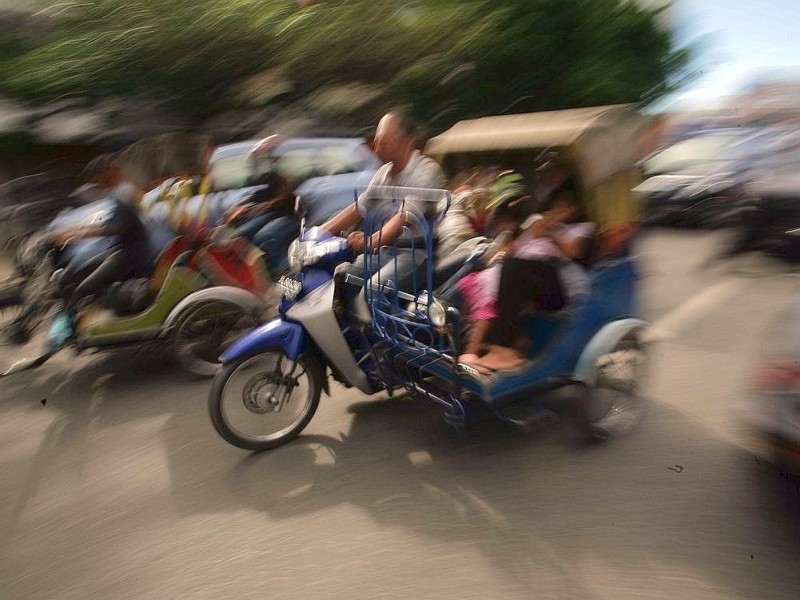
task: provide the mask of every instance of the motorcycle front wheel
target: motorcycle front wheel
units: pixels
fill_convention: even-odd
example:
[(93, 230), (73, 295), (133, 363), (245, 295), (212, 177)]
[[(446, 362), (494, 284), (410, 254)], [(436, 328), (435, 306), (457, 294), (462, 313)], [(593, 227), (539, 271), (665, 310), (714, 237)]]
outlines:
[(229, 443), (240, 448), (258, 452), (268, 450), (287, 443), (299, 435), (313, 417), (319, 404), (324, 374), (319, 361), (313, 356), (300, 357), (297, 361), (291, 361), (282, 351), (274, 350), (245, 357), (224, 366), (214, 379), (209, 397), (209, 411), (211, 420), (218, 434)]

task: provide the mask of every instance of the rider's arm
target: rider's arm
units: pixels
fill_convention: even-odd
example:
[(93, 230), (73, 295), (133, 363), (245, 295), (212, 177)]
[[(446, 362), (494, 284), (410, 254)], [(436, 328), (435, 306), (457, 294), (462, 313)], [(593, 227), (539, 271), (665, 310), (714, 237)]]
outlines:
[[(386, 246), (391, 244), (402, 234), (403, 228), (407, 223), (407, 219), (404, 212), (393, 216), (384, 226), (381, 230), (372, 234), (370, 240), (368, 247), (372, 249), (376, 249), (381, 246)], [(351, 248), (358, 253), (362, 252), (364, 248), (364, 233), (361, 231), (354, 231), (347, 236), (348, 243)]]
[(408, 225), (408, 221), (405, 210), (388, 220), (381, 230), (372, 234), (370, 247), (375, 248), (379, 246), (386, 246), (391, 244), (402, 234), (404, 226)]
[(578, 223), (580, 224), (563, 225), (555, 230), (551, 237), (567, 259), (574, 260), (583, 257), (586, 251), (587, 244), (593, 232), (594, 226), (588, 223)]
[(565, 257), (571, 260), (577, 259), (584, 254), (587, 237), (581, 237), (573, 239), (563, 239), (558, 236), (554, 236), (553, 240)]
[(338, 214), (320, 227), (334, 235), (339, 235), (340, 232), (347, 230), (356, 225), (361, 221), (361, 217), (355, 204), (352, 204), (344, 209)]

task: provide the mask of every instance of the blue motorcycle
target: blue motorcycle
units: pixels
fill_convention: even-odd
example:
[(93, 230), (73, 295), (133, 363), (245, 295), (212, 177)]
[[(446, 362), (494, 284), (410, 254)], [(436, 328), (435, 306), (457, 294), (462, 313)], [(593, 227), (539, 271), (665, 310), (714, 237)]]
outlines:
[[(487, 414), (527, 430), (544, 415), (567, 413), (582, 433), (595, 440), (629, 430), (644, 409), (638, 388), (648, 354), (643, 334), (647, 324), (635, 317), (635, 260), (627, 255), (598, 263), (590, 269), (591, 293), (587, 299), (558, 313), (534, 314), (528, 323), (537, 333), (528, 366), (514, 373), (485, 375), (457, 361), (466, 327), (451, 293), (453, 282), (474, 268), (496, 246), (486, 242), (460, 251), (434, 265), (434, 226), (450, 196), (446, 191), (386, 188), (369, 192), (383, 197), (364, 218), (364, 234), (376, 232), (399, 210), (405, 210), (413, 224), (408, 235), (389, 247), (366, 248), (359, 266), (346, 264), (354, 257), (345, 239), (316, 228), (305, 232), (290, 248), (289, 258), (294, 274), (277, 282), (283, 293), (279, 317), (238, 340), (222, 355), (223, 367), (214, 380), (209, 398), (210, 417), (217, 432), (232, 445), (252, 451), (264, 451), (283, 444), (298, 436), (314, 416), (323, 391), (329, 396), (328, 376), (368, 394), (407, 391), (441, 405), (446, 422), (460, 430)], [(414, 268), (401, 273), (398, 256), (411, 254)], [(568, 401), (552, 392), (572, 388)]]

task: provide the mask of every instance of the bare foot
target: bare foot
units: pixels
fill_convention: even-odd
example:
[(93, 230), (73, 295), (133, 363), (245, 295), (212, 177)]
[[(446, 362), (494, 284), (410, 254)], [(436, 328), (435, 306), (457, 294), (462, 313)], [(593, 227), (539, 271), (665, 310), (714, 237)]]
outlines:
[(470, 365), (474, 363), (480, 359), (477, 354), (470, 353), (466, 353), (458, 356), (458, 362), (462, 364)]
[(492, 346), (489, 353), (480, 358), (479, 362), (473, 364), (473, 366), (478, 366), (497, 371), (515, 370), (523, 366), (526, 362), (524, 358), (514, 349), (497, 346)]

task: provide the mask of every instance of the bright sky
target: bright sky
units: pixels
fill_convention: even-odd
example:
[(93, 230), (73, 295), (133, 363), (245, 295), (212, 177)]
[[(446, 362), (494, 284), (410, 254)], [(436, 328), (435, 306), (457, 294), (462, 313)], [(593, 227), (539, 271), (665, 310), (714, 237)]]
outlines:
[(673, 13), (677, 43), (683, 46), (687, 41), (701, 39), (701, 51), (692, 68), (700, 74), (685, 89), (665, 102), (681, 108), (704, 106), (722, 97), (736, 93), (758, 76), (774, 69), (796, 68), (800, 74), (800, 0), (674, 0)]

